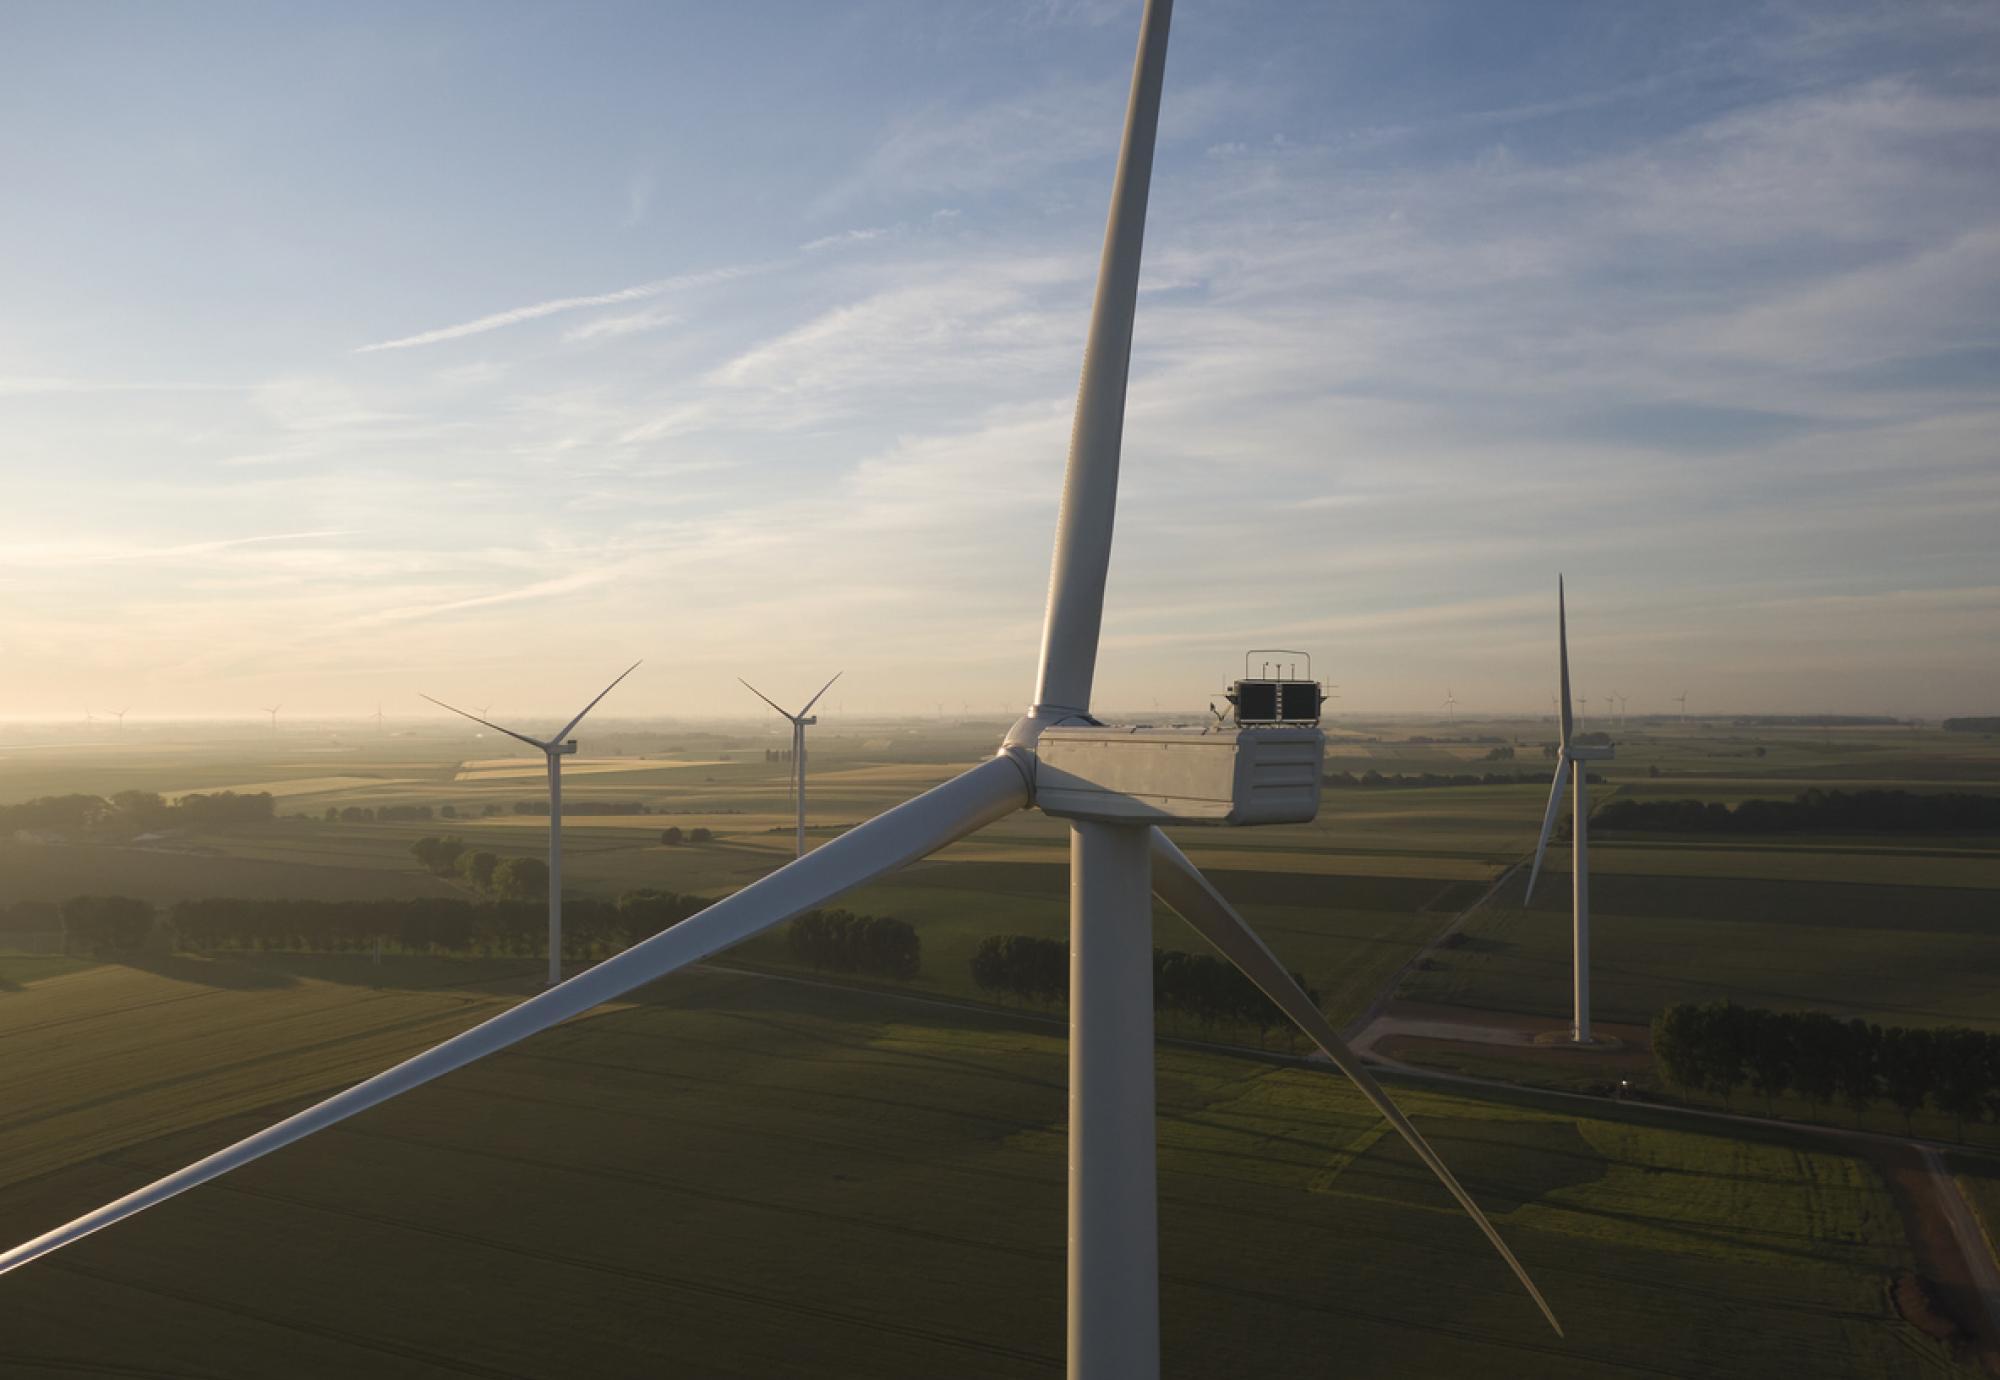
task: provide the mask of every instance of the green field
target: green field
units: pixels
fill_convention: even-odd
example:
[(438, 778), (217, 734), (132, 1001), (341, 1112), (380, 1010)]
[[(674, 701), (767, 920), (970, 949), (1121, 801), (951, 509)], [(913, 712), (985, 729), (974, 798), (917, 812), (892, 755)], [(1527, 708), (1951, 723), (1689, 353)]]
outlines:
[[(1062, 1369), (1064, 1045), (1059, 1030), (793, 984), (694, 973), (648, 988), (639, 1002), (571, 1023), (6, 1278), (5, 1373), (245, 1376), (1030, 1375)], [(1893, 1206), (1869, 1165), (1784, 1136), (1743, 1139), (1410, 1089), (1400, 1094), (1541, 1280), (1570, 1333), (1554, 1339), (1469, 1224), (1334, 1075), (1246, 1058), (1163, 1048), (1160, 1069), (1164, 1353), (1170, 1375), (1322, 1374), (1331, 1355), (1351, 1375), (1950, 1375), (1944, 1355), (1886, 1310), (1883, 1280), (1910, 1262)], [(481, 965), (181, 959), (156, 970), (104, 965), (2, 995), (0, 1234), (20, 1238), (177, 1165), (505, 1002), (519, 971)]]

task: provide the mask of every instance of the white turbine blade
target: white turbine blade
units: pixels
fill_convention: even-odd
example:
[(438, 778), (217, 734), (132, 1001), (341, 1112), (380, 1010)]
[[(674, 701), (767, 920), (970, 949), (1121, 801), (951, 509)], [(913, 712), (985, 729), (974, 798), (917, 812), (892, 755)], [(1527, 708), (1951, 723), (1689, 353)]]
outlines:
[(550, 741), (554, 743), (562, 743), (584, 718), (613, 688), (643, 663), (636, 661), (619, 675), (562, 729), (553, 735)]
[(738, 681), (782, 716), (795, 722), (798, 717), (783, 709), (768, 697), (740, 677)]
[(1397, 1131), (1473, 1219), (1523, 1284), (1559, 1336), (1563, 1332), (1550, 1306), (1492, 1224), (1438, 1156), (1365, 1068), (1259, 937), (1165, 834), (1156, 828), (1151, 831), (1154, 893), (1185, 919), (1299, 1026)]
[(1026, 805), (1026, 777), (1013, 760), (998, 756), (852, 830), (690, 918), (467, 1031), (372, 1078), (107, 1205), (1, 1254), (0, 1275), (291, 1143), (686, 966), (928, 854)]
[(1573, 728), (1573, 715), (1566, 637), (1566, 611), (1562, 577), (1559, 573), (1559, 658), (1561, 702), (1559, 740), (1565, 750), (1569, 744)]
[(845, 671), (836, 673), (806, 704), (799, 712), (798, 718), (802, 718), (810, 713), (811, 709), (831, 686)]
[(1056, 536), (1035, 700), (1036, 707), (1088, 712), (1113, 532), (1129, 362), (1146, 210), (1157, 128), (1171, 11), (1171, 0), (1152, 0), (1142, 23), (1084, 360)]
[(442, 708), (528, 744), (544, 752), (548, 752), (549, 744), (498, 725), (478, 716), (457, 708), (425, 694), (419, 696)]
[(1534, 887), (1544, 860), (1545, 850), (1561, 805), (1561, 800), (1570, 765), (1570, 758), (1565, 753), (1560, 756), (1558, 766), (1553, 778), (1552, 789), (1535, 852), (1531, 873), (1524, 895), (1524, 905), (1531, 900)]

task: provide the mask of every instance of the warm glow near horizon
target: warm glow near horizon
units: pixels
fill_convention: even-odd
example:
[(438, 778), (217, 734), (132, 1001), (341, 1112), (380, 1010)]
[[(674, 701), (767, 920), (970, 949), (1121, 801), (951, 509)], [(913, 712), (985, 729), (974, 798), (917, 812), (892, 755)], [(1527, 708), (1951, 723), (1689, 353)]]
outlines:
[[(604, 707), (605, 718), (755, 718), (739, 674), (788, 703), (843, 669), (836, 714), (1003, 718), (1025, 705), (1034, 670), (1055, 509), (1132, 37), (1133, 6), (1111, 1), (996, 7), (870, 5), (272, 10), (20, 8), (0, 22), (0, 91), (17, 140), (0, 149), (0, 463), (10, 498), (0, 517), (0, 720), (138, 726), (171, 720), (431, 718), (418, 693), (540, 717), (575, 709), (634, 657), (648, 662)], [(1991, 322), (2000, 317), (2000, 101), (1991, 82), (2000, 29), (1991, 7), (1723, 5), (1601, 15), (1595, 6), (1312, 8), (1267, 0), (1179, 13), (1149, 230), (1097, 700), (1103, 707), (1200, 709), (1257, 645), (1306, 647), (1344, 715), (1537, 716), (1554, 690), (1556, 572), (1567, 575), (1577, 689), (1649, 714), (1836, 713), (1935, 717), (2000, 712), (2000, 413)]]

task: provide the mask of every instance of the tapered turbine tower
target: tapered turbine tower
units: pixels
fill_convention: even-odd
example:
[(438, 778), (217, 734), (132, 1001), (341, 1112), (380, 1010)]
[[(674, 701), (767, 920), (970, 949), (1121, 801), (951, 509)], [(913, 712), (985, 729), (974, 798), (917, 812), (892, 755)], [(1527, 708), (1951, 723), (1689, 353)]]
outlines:
[[(1409, 1143), (1506, 1259), (1554, 1324), (1554, 1317), (1488, 1220), (1262, 940), (1160, 826), (1234, 827), (1310, 821), (1318, 810), (1324, 738), (1317, 725), (1318, 686), (1296, 682), (1305, 702), (1294, 713), (1290, 693), (1258, 715), (1238, 696), (1236, 728), (1184, 729), (1104, 726), (1090, 712), (1116, 503), (1124, 412), (1145, 216), (1164, 72), (1171, 0), (1147, 0), (1119, 154), (1063, 489), (1034, 698), (991, 757), (920, 796), (853, 828), (683, 921), (397, 1066), (1, 1255), (1, 1274), (290, 1143), (767, 930), (1029, 807), (1066, 823), (1070, 833), (1070, 1000), (1068, 1104), (1068, 1374), (1075, 1380), (1155, 1380), (1159, 1370), (1158, 1281), (1152, 919), (1155, 898), (1174, 910), (1299, 1026)], [(633, 1223), (633, 1230), (656, 1240), (659, 1224)]]
[(811, 709), (843, 672), (838, 672), (795, 714), (785, 710), (745, 680), (738, 681), (788, 721), (792, 725), (793, 789), (796, 811), (795, 856), (803, 857), (805, 852), (806, 804), (806, 758), (805, 729), (818, 721), (810, 713)]
[(576, 741), (567, 737), (597, 704), (641, 663), (634, 662), (560, 730), (545, 741), (506, 728), (427, 695), (421, 696), (430, 702), (531, 746), (542, 752), (546, 757), (549, 801), (548, 870), (548, 986), (553, 987), (562, 982), (561, 771), (561, 759), (578, 751)]
[(1575, 742), (1576, 734), (1572, 716), (1563, 583), (1559, 575), (1559, 666), (1561, 710), (1557, 767), (1523, 903), (1531, 899), (1572, 764), (1581, 764), (1574, 773), (1573, 860), (1573, 1040), (1580, 1044), (1591, 1044), (1589, 969), (1588, 763), (1615, 757), (1612, 745), (1581, 745)]

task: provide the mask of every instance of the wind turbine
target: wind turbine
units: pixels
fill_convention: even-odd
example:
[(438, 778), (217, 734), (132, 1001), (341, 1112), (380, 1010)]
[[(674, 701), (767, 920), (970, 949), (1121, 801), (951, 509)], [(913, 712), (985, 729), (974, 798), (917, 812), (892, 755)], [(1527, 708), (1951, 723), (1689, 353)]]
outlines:
[(383, 732), (384, 724), (383, 706), (378, 700), (378, 706), (373, 717), (376, 722), (378, 735)]
[(1589, 974), (1588, 763), (1613, 758), (1616, 749), (1609, 745), (1582, 745), (1574, 742), (1575, 733), (1569, 710), (1570, 688), (1566, 633), (1566, 612), (1562, 579), (1559, 574), (1559, 672), (1564, 710), (1560, 726), (1558, 763), (1524, 898), (1524, 906), (1532, 896), (1572, 763), (1581, 763), (1575, 774), (1573, 832), (1573, 1040), (1579, 1044), (1591, 1044)]
[[(1153, 895), (1172, 907), (1302, 1028), (1396, 1129), (1486, 1234), (1550, 1320), (1555, 1316), (1490, 1223), (1260, 938), (1153, 821), (1170, 817), (1151, 790), (1117, 786), (1121, 773), (1149, 788), (1168, 784), (1145, 765), (1163, 757), (1220, 759), (1215, 732), (1156, 730), (1153, 740), (1101, 726), (1089, 715), (1114, 517), (1129, 358), (1171, 0), (1147, 0), (1090, 326), (1058, 522), (1035, 695), (991, 759), (851, 830), (698, 913), (422, 1054), (0, 1256), (2, 1274), (330, 1125), (749, 938), (1031, 806), (1069, 822), (1071, 830), (1071, 998), (1068, 1154), (1068, 1372), (1085, 1380), (1152, 1380), (1159, 1366), (1155, 1083), (1151, 916)], [(1254, 766), (1263, 729), (1238, 729), (1227, 758)], [(1323, 748), (1322, 734), (1293, 729), (1277, 740), (1286, 750)], [(1318, 772), (1309, 769), (1294, 790), (1316, 811)], [(1094, 751), (1115, 762), (1096, 783), (1084, 770)], [(1231, 809), (1255, 802), (1246, 785)]]
[(1687, 693), (1684, 691), (1678, 695), (1673, 697), (1680, 707), (1680, 711), (1679, 722), (1684, 725), (1686, 720), (1686, 707)]
[(110, 712), (117, 722), (117, 729), (122, 732), (124, 718), (129, 711), (126, 707), (119, 710)]
[(553, 988), (562, 982), (561, 867), (561, 761), (564, 756), (576, 754), (577, 744), (568, 736), (594, 707), (641, 663), (635, 662), (617, 677), (562, 728), (546, 740), (537, 739), (496, 724), (427, 695), (420, 696), (434, 704), (514, 738), (541, 751), (546, 757), (549, 795), (548, 882), (549, 928), (548, 949), (548, 986)]
[(282, 705), (264, 707), (264, 711), (270, 716), (270, 726), (273, 733), (275, 734), (277, 730), (277, 715)]
[(1444, 702), (1444, 707), (1447, 713), (1448, 721), (1455, 720), (1455, 707), (1457, 702), (1449, 687)]
[(1629, 702), (1628, 698), (1621, 694), (1616, 697), (1618, 701), (1618, 725), (1621, 730), (1625, 723), (1627, 709)]
[(817, 718), (809, 715), (812, 707), (844, 672), (838, 672), (795, 714), (783, 709), (741, 677), (738, 681), (792, 724), (792, 741), (793, 793), (796, 803), (795, 857), (803, 857), (805, 853), (806, 804), (805, 799), (806, 765), (805, 728), (817, 723)]

